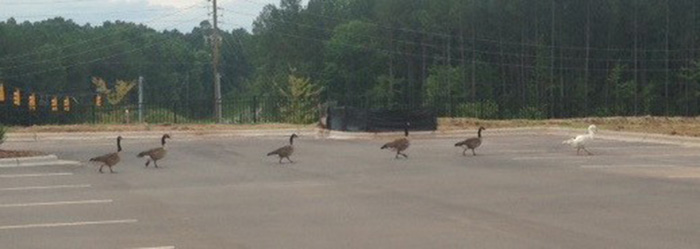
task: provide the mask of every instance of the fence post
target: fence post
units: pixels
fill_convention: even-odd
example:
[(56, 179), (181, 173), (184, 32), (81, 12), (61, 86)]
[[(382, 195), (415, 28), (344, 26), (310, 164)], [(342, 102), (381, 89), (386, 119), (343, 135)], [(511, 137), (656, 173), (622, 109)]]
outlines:
[(257, 123), (257, 112), (258, 106), (257, 108), (258, 103), (257, 100), (257, 96), (253, 96), (253, 111), (252, 109), (253, 115), (253, 123)]
[(92, 105), (92, 123), (95, 124), (96, 124), (96, 109), (95, 105)]
[(138, 121), (139, 123), (143, 123), (143, 87), (144, 77), (140, 76), (139, 75), (138, 82)]
[(173, 104), (173, 110), (172, 108), (173, 116), (173, 121), (174, 119), (173, 123), (176, 124), (177, 124), (177, 102), (176, 102), (174, 103)]

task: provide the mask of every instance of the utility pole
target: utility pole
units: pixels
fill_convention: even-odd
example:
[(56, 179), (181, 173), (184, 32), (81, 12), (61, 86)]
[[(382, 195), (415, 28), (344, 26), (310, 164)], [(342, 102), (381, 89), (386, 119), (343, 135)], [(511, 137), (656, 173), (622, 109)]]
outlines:
[(140, 76), (139, 75), (138, 82), (138, 121), (139, 123), (143, 123), (143, 87), (144, 77)]
[(213, 70), (215, 102), (214, 106), (215, 118), (217, 123), (222, 123), (222, 107), (221, 88), (220, 81), (221, 77), (219, 71), (218, 72), (220, 53), (220, 39), (218, 27), (218, 13), (217, 0), (212, 0), (213, 6), (213, 31), (212, 35), (213, 45), (213, 60), (212, 64)]

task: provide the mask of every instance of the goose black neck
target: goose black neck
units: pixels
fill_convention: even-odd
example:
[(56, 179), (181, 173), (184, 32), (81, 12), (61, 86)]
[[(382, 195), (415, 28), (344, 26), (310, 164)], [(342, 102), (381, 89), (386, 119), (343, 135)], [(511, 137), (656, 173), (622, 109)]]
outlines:
[(161, 140), (161, 145), (164, 146), (165, 146), (166, 141), (164, 140), (166, 140), (166, 136), (163, 136)]
[(122, 150), (121, 143), (121, 139), (119, 138), (118, 137), (117, 142), (118, 152), (121, 152)]
[(407, 137), (409, 134), (408, 128), (406, 127), (404, 128), (405, 136)]
[(290, 145), (293, 145), (293, 141), (295, 137), (293, 134), (291, 137), (290, 135)]
[(481, 135), (482, 129), (479, 129), (478, 132), (478, 137), (481, 138)]

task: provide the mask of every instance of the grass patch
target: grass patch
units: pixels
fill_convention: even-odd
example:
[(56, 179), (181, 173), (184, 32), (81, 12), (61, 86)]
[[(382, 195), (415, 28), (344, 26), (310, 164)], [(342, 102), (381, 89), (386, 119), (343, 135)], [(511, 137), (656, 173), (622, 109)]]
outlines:
[[(459, 130), (476, 130), (480, 125), (489, 128), (549, 127), (584, 128), (591, 124), (596, 124), (600, 129), (607, 130), (637, 132), (683, 136), (700, 137), (700, 117), (656, 117), (647, 116), (643, 117), (622, 117), (559, 119), (533, 120), (522, 119), (508, 120), (484, 120), (472, 118), (438, 118), (438, 130), (442, 131)], [(303, 125), (279, 123), (265, 123), (263, 124), (90, 124), (68, 125), (50, 125), (23, 127), (10, 127), (8, 132), (27, 133), (54, 132), (117, 132), (140, 131), (192, 131), (204, 133), (208, 131), (243, 130), (305, 129), (315, 128), (316, 124)]]
[(213, 131), (236, 130), (264, 130), (287, 129), (303, 129), (316, 127), (313, 125), (306, 125), (284, 124), (267, 123), (263, 124), (236, 125), (224, 124), (159, 124), (155, 125), (147, 124), (125, 124), (121, 125), (117, 124), (90, 124), (68, 125), (48, 125), (24, 127), (14, 127), (10, 128), (10, 132), (17, 133), (30, 133), (53, 132), (118, 132), (141, 131), (198, 131), (202, 132)]
[(646, 116), (642, 117), (607, 117), (601, 118), (597, 117), (587, 118), (563, 119), (531, 120), (520, 119), (514, 120), (484, 120), (469, 118), (438, 118), (438, 129), (442, 131), (472, 129), (476, 129), (480, 126), (495, 128), (539, 127), (557, 127), (584, 128), (593, 123), (601, 129), (607, 130), (637, 132), (683, 136), (700, 137), (700, 118), (696, 117), (659, 117)]

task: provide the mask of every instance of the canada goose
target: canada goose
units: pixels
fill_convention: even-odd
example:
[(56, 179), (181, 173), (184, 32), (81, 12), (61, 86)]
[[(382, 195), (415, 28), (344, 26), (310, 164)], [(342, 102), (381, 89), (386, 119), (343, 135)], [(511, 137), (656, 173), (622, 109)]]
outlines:
[(388, 148), (394, 151), (396, 151), (396, 155), (395, 158), (398, 159), (400, 154), (401, 155), (405, 157), (403, 158), (407, 158), (409, 157), (405, 154), (401, 152), (405, 151), (410, 145), (410, 142), (408, 138), (409, 133), (408, 128), (411, 124), (407, 122), (404, 128), (405, 136), (404, 138), (400, 138), (388, 143), (384, 144), (381, 148), (382, 149), (386, 149)]
[(165, 157), (167, 153), (166, 144), (166, 139), (170, 139), (171, 138), (169, 134), (164, 134), (161, 139), (161, 147), (150, 149), (142, 152), (137, 155), (138, 158), (146, 157), (147, 159), (146, 164), (145, 162), (145, 167), (148, 167), (150, 162), (153, 161), (156, 168), (158, 168), (157, 161)]
[(478, 132), (478, 136), (476, 137), (472, 137), (462, 141), (455, 144), (455, 147), (464, 147), (463, 155), (466, 156), (466, 151), (470, 149), (472, 150), (474, 156), (476, 155), (475, 153), (475, 149), (479, 147), (482, 143), (482, 138), (481, 134), (482, 130), (487, 130), (483, 127), (479, 127)]
[(594, 135), (597, 131), (597, 127), (594, 125), (590, 125), (588, 128), (588, 133), (584, 135), (579, 135), (574, 138), (569, 139), (565, 141), (563, 141), (563, 144), (568, 144), (577, 149), (577, 154), (578, 156), (581, 149), (582, 149), (588, 153), (588, 155), (592, 155), (592, 153), (588, 151), (585, 147), (585, 145), (589, 143), (594, 139)]
[(293, 154), (294, 150), (293, 144), (294, 138), (299, 137), (295, 134), (291, 134), (289, 141), (289, 145), (279, 148), (267, 154), (267, 156), (276, 155), (280, 156), (279, 157), (279, 163), (283, 163), (282, 162), (283, 157), (288, 159), (290, 163), (295, 163), (289, 157)]
[(120, 157), (119, 155), (122, 150), (121, 144), (122, 137), (118, 135), (117, 140), (117, 148), (118, 148), (117, 152), (107, 154), (89, 159), (89, 161), (101, 163), (99, 170), (100, 173), (103, 173), (101, 169), (105, 166), (108, 166), (110, 170), (111, 173), (115, 173), (112, 169), (113, 166), (120, 162)]

